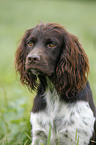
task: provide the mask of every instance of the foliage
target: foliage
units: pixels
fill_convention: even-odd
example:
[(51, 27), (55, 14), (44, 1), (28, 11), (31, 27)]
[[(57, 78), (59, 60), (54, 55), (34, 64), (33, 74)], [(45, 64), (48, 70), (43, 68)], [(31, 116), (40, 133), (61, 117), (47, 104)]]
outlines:
[(34, 26), (41, 21), (46, 22), (56, 22), (61, 24), (65, 26), (68, 31), (78, 36), (87, 53), (89, 57), (90, 66), (91, 66), (89, 79), (93, 93), (95, 104), (96, 102), (95, 96), (96, 92), (96, 76), (95, 78), (96, 72), (96, 2), (81, 1), (75, 2), (77, 1), (62, 1), (64, 0), (58, 1), (39, 1), (41, 0), (36, 1), (8, 0), (0, 0), (0, 145), (29, 145), (31, 142), (31, 134), (30, 115), (33, 99), (35, 92), (30, 93), (27, 89), (20, 84), (18, 74), (16, 77), (14, 66), (14, 60), (16, 48), (18, 46), (20, 38), (23, 34), (25, 30), (30, 28)]

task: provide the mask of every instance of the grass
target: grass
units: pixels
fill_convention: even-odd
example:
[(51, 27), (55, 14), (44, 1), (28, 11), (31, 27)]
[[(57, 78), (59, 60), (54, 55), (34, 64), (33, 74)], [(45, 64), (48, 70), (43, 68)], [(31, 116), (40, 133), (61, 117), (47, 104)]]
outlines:
[(47, 145), (50, 145), (50, 141), (51, 135), (51, 128), (52, 128), (50, 123), (49, 133), (47, 141)]
[(72, 33), (78, 36), (80, 41), (88, 55), (90, 64), (90, 72), (89, 79), (91, 86), (94, 98), (95, 103), (96, 105), (96, 77), (95, 79), (96, 73), (96, 1), (59, 1), (54, 1), (56, 0), (50, 1), (44, 0), (42, 1), (38, 0), (34, 1), (28, 0), (0, 0), (0, 145), (29, 145), (31, 142), (31, 134), (30, 117), (30, 113), (35, 92), (31, 94), (26, 88), (21, 85), (19, 81), (19, 77), (15, 75), (14, 62), (15, 52), (18, 45), (19, 41), (25, 30), (30, 28), (34, 26), (41, 21), (46, 22), (56, 22), (64, 25), (67, 30)]

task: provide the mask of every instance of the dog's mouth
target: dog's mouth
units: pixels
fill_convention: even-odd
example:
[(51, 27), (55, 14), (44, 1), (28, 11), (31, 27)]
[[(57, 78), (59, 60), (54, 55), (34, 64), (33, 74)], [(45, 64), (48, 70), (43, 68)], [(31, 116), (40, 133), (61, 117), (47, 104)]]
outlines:
[(32, 66), (26, 65), (25, 70), (26, 68), (26, 73), (28, 71), (32, 71), (30, 72), (34, 75), (45, 75), (52, 76), (50, 75), (54, 72), (53, 71), (49, 71), (48, 67), (46, 68), (47, 67), (37, 66)]
[(42, 73), (39, 68), (38, 66), (38, 68), (36, 67), (31, 66), (27, 65), (26, 66), (25, 68), (27, 73), (29, 70), (33, 75), (37, 75)]
[(34, 68), (32, 68), (30, 69), (33, 75), (38, 75), (43, 73), (39, 70)]

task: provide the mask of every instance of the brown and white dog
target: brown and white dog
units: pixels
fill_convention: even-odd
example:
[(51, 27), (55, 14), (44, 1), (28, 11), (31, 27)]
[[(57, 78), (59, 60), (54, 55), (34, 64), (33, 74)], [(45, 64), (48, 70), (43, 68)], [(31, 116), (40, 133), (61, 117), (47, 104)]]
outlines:
[(32, 145), (39, 145), (42, 143), (45, 145), (47, 141), (49, 130), (51, 124), (51, 132), (50, 145), (76, 145), (76, 134), (79, 140), (79, 145), (95, 145), (96, 137), (95, 133), (96, 129), (95, 124), (96, 110), (93, 101), (92, 97), (92, 93), (90, 87), (87, 77), (89, 70), (89, 64), (87, 56), (84, 50), (76, 37), (65, 30), (61, 25), (54, 23), (48, 23), (46, 24), (40, 24), (33, 28), (26, 31), (16, 52), (16, 71), (18, 71), (20, 75), (20, 79), (23, 84), (25, 84), (32, 89), (37, 89), (37, 94), (34, 100), (33, 106), (30, 119), (32, 126)]

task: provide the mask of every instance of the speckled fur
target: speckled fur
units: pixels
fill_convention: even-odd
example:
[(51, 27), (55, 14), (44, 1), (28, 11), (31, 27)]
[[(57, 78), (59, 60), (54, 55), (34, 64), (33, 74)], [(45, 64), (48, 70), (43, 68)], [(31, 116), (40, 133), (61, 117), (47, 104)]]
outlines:
[(33, 138), (32, 145), (36, 145), (36, 143), (39, 145), (40, 143), (44, 143), (44, 145), (46, 144), (46, 141), (48, 136), (50, 124), (51, 124), (52, 127), (51, 132), (51, 141), (50, 139), (51, 145), (58, 145), (58, 141), (59, 141), (59, 145), (75, 145), (76, 142), (75, 137), (77, 132), (77, 138), (79, 138), (79, 145), (88, 145), (89, 142), (92, 136), (93, 131), (94, 127), (94, 123), (95, 119), (92, 111), (88, 103), (84, 101), (79, 101), (74, 103), (70, 103), (68, 104), (60, 101), (58, 95), (54, 89), (53, 93), (49, 90), (51, 89), (47, 89), (45, 97), (47, 103), (47, 107), (44, 110), (37, 113), (31, 113), (31, 117), (30, 119), (32, 126), (32, 132)]

